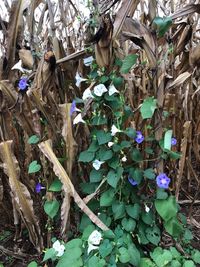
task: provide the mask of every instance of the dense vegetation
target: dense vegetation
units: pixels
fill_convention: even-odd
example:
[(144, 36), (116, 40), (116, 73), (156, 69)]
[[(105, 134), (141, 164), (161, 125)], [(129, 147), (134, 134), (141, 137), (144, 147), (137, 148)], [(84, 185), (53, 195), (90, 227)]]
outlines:
[[(13, 0), (10, 7), (7, 1), (2, 2), (2, 9), (6, 10), (9, 19), (0, 17), (1, 46), (0, 95), (0, 213), (2, 217), (0, 232), (2, 258), (0, 266), (22, 266), (22, 258), (25, 266), (88, 267), (99, 266), (117, 267), (123, 266), (156, 267), (191, 267), (200, 265), (200, 252), (195, 245), (199, 235), (193, 236), (193, 232), (200, 227), (194, 216), (193, 206), (198, 202), (199, 190), (198, 165), (199, 159), (199, 60), (200, 56), (199, 33), (199, 22), (200, 4), (175, 1), (126, 1), (88, 1), (82, 4), (77, 1), (39, 1)], [(190, 208), (185, 217), (182, 209), (183, 202)]]

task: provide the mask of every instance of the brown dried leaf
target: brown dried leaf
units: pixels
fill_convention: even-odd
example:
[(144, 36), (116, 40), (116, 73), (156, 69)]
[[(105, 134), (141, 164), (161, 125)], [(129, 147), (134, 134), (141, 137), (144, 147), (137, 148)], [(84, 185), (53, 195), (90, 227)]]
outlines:
[(30, 194), (25, 185), (20, 182), (19, 179), (20, 175), (20, 171), (18, 163), (16, 158), (13, 153), (12, 146), (13, 141), (12, 140), (0, 143), (0, 156), (3, 163), (3, 168), (5, 173), (9, 178), (9, 183), (16, 206), (17, 210), (20, 214), (22, 219), (27, 227), (29, 234), (30, 241), (32, 242), (39, 252), (41, 252), (43, 247), (43, 243), (41, 234), (37, 219), (34, 213), (33, 206), (33, 202), (31, 198)]
[(200, 65), (200, 45), (196, 45), (198, 46), (192, 48), (189, 53), (189, 62), (191, 67), (195, 67), (195, 66), (199, 67)]
[(30, 0), (13, 0), (12, 3), (9, 21), (8, 28), (7, 52), (6, 55), (8, 61), (7, 66), (6, 74), (9, 74), (10, 71), (12, 66), (13, 66), (15, 61), (16, 45), (19, 32), (23, 27), (23, 11), (29, 6), (30, 2)]
[(19, 52), (19, 56), (22, 61), (22, 64), (24, 68), (28, 69), (32, 69), (33, 67), (33, 57), (30, 50), (22, 49), (20, 49)]
[(131, 11), (132, 15), (131, 13), (132, 17), (140, 1), (139, 0), (131, 1), (133, 0), (127, 1), (128, 0), (123, 0), (121, 4), (121, 6), (116, 15), (115, 21), (114, 24), (113, 40), (117, 39), (119, 34), (121, 30), (125, 20), (130, 11)]
[(12, 83), (7, 80), (1, 80), (0, 83), (0, 91), (2, 98), (2, 100), (0, 104), (1, 106), (0, 105), (1, 110), (5, 110), (6, 108), (10, 109), (11, 108), (15, 105), (18, 98), (18, 95)]
[(183, 136), (181, 144), (181, 159), (179, 161), (179, 167), (177, 176), (176, 181), (176, 191), (175, 193), (177, 201), (178, 201), (179, 194), (181, 185), (182, 177), (183, 179), (183, 174), (185, 163), (187, 147), (189, 135), (190, 133), (191, 121), (186, 121), (183, 126)]
[(177, 19), (177, 18), (185, 16), (191, 14), (196, 13), (194, 12), (200, 13), (200, 4), (190, 4), (188, 5), (187, 5), (176, 12), (170, 17), (173, 19)]
[(72, 129), (72, 125), (71, 121), (70, 112), (71, 104), (61, 104), (63, 105), (59, 105), (63, 121), (62, 136), (63, 136), (66, 144), (66, 149), (67, 163), (66, 161), (67, 167), (67, 172), (71, 178), (72, 174), (72, 169), (77, 151), (77, 144), (74, 139)]
[(166, 86), (166, 90), (170, 90), (171, 89), (179, 86), (183, 84), (191, 75), (191, 73), (190, 73), (186, 71), (187, 72), (182, 73), (172, 82), (168, 82)]

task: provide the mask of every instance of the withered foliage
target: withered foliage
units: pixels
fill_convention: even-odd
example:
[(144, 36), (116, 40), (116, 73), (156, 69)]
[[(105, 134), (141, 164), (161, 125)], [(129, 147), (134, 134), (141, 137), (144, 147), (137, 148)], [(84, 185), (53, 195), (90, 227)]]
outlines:
[[(86, 19), (77, 20), (81, 10), (75, 1), (61, 0), (53, 4), (52, 0), (43, 1), (13, 0), (10, 7), (7, 1), (1, 1), (2, 8), (8, 12), (9, 21), (0, 17), (1, 50), (0, 87), (0, 211), (5, 212), (9, 194), (13, 209), (13, 220), (15, 225), (27, 228), (30, 240), (40, 253), (43, 248), (43, 244), (49, 245), (50, 238), (40, 234), (44, 229), (44, 219), (45, 215), (34, 191), (38, 178), (36, 174), (28, 174), (28, 167), (30, 162), (37, 159), (42, 164), (42, 171), (41, 176), (50, 184), (57, 175), (63, 184), (63, 194), (61, 212), (61, 229), (60, 234), (64, 237), (70, 222), (78, 218), (70, 210), (70, 204), (73, 199), (81, 210), (87, 214), (93, 222), (102, 229), (108, 229), (89, 208), (86, 204), (90, 199), (98, 194), (99, 189), (91, 195), (82, 200), (78, 193), (79, 183), (88, 179), (87, 169), (77, 162), (77, 156), (79, 152), (87, 148), (90, 129), (84, 125), (73, 126), (69, 114), (70, 104), (75, 97), (81, 97), (86, 85), (76, 86), (75, 76), (77, 72), (84, 76), (88, 75), (88, 69), (83, 63), (83, 58), (91, 54), (84, 43), (94, 46), (94, 56), (99, 66), (106, 68), (107, 72), (111, 70), (114, 57), (122, 59), (129, 54), (139, 54), (138, 62), (134, 70), (124, 75), (127, 85), (126, 101), (135, 112), (135, 120), (130, 123), (138, 128), (142, 128), (142, 123), (138, 114), (138, 107), (147, 96), (154, 96), (158, 101), (159, 108), (156, 112), (154, 120), (156, 127), (155, 135), (158, 140), (163, 136), (163, 129), (171, 125), (174, 134), (178, 141), (178, 147), (182, 154), (181, 160), (168, 162), (167, 168), (170, 175), (174, 177), (174, 183), (172, 189), (179, 200), (181, 191), (186, 201), (193, 203), (197, 200), (199, 191), (195, 192), (191, 188), (199, 188), (198, 167), (200, 163), (200, 107), (199, 103), (200, 99), (200, 43), (200, 22), (199, 18), (200, 10), (200, 5), (194, 1), (142, 1), (136, 0), (102, 1), (93, 1), (94, 7), (99, 10), (100, 18), (96, 17), (99, 27), (90, 33), (90, 37), (86, 36), (90, 30)], [(157, 29), (153, 21), (157, 15), (164, 16), (171, 16), (172, 24), (169, 30), (161, 37), (157, 38)], [(21, 71), (12, 68), (20, 59), (26, 72), (30, 86), (28, 91), (20, 92), (17, 87), (18, 82), (22, 75)], [(41, 143), (37, 146), (30, 146), (27, 142), (28, 137), (35, 134), (40, 137)], [(162, 111), (171, 113), (168, 119), (163, 122)], [(163, 162), (161, 159), (156, 166), (159, 171), (164, 170)], [(87, 102), (82, 115), (86, 116), (91, 104)], [(64, 158), (63, 165), (59, 163), (58, 158)], [(52, 195), (48, 193), (47, 199), (52, 199)], [(90, 17), (95, 19), (95, 11)], [(8, 219), (12, 216), (8, 210)], [(84, 179), (80, 174), (84, 173)]]

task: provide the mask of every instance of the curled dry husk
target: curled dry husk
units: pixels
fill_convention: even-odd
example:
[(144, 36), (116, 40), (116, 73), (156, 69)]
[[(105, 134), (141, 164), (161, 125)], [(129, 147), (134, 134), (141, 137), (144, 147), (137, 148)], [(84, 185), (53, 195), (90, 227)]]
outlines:
[(29, 233), (30, 240), (38, 251), (41, 252), (43, 248), (43, 242), (39, 225), (33, 209), (33, 202), (31, 198), (30, 194), (26, 186), (20, 182), (19, 177), (20, 179), (20, 170), (18, 162), (13, 152), (12, 143), (14, 142), (10, 140), (0, 143), (0, 157), (3, 163), (3, 169), (5, 173), (9, 179), (9, 183), (12, 193), (13, 198), (15, 205), (16, 210), (17, 210), (21, 217), (21, 218), (26, 226)]

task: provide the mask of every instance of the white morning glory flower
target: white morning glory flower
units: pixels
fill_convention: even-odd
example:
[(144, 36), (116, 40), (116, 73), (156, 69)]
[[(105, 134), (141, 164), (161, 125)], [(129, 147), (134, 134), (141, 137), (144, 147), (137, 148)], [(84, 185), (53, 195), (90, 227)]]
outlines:
[(113, 136), (117, 135), (115, 134), (122, 131), (120, 130), (114, 125), (112, 125), (111, 130), (111, 135)]
[(97, 249), (99, 248), (98, 244), (99, 245), (102, 238), (102, 237), (101, 233), (96, 230), (94, 230), (90, 235), (88, 239), (88, 254), (89, 254), (91, 250)]
[(53, 247), (56, 251), (57, 252), (56, 256), (61, 257), (64, 253), (65, 247), (62, 243), (61, 245), (59, 240), (57, 240), (57, 241), (53, 243)]
[(112, 147), (114, 144), (114, 142), (108, 142), (108, 147)]
[(86, 66), (90, 66), (92, 63), (94, 59), (92, 56), (90, 56), (88, 57), (83, 59), (85, 67)]
[(22, 67), (22, 60), (20, 60), (10, 69), (13, 70), (18, 70), (22, 72), (23, 73), (27, 72), (28, 73), (32, 72), (32, 70), (29, 70)]
[(73, 122), (73, 124), (78, 124), (80, 122), (85, 123), (85, 122), (82, 118), (82, 116), (80, 112), (74, 119)]
[(101, 166), (104, 162), (105, 161), (100, 161), (96, 159), (97, 160), (94, 160), (93, 164), (92, 164), (95, 169), (98, 170), (99, 170)]
[(109, 96), (113, 95), (115, 93), (119, 93), (119, 92), (115, 87), (114, 85), (110, 85), (109, 87), (109, 91), (108, 89)]
[(128, 161), (127, 160), (126, 156), (124, 156), (121, 160), (124, 162)]
[(100, 96), (104, 95), (102, 94), (108, 91), (104, 84), (100, 84), (94, 87), (94, 94), (100, 97)]
[(75, 78), (76, 80), (76, 86), (79, 87), (81, 83), (82, 82), (88, 80), (86, 79), (81, 77), (77, 71)]
[(145, 203), (145, 210), (147, 213), (151, 210), (150, 209)]
[(87, 88), (84, 92), (82, 98), (84, 100), (86, 100), (88, 98), (94, 98), (94, 96), (93, 96), (91, 91), (90, 88)]

